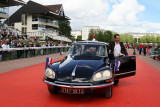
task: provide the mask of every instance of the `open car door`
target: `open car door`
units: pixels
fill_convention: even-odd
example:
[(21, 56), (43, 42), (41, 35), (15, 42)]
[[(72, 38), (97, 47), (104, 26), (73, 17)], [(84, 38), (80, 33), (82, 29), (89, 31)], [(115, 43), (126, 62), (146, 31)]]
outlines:
[(136, 57), (134, 56), (125, 56), (123, 57), (118, 57), (115, 61), (114, 73), (115, 75), (114, 74), (115, 78), (113, 79), (118, 79), (127, 77), (132, 76), (134, 76), (136, 73)]

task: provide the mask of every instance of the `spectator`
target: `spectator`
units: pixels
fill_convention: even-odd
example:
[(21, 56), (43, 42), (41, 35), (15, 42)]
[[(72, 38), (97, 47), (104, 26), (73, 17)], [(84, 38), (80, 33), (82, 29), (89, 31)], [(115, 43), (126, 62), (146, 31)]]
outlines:
[(143, 51), (145, 57), (146, 54), (146, 45), (143, 45)]
[[(7, 53), (7, 51), (3, 51), (2, 54), (2, 60), (5, 60)], [(8, 44), (7, 46), (6, 41), (4, 41), (3, 45), (2, 43), (2, 48), (5, 49), (7, 49), (8, 48)]]
[(140, 43), (139, 48), (139, 54), (141, 54), (142, 48), (143, 47)]
[[(1, 62), (2, 55), (2, 51), (0, 51), (0, 60)], [(2, 49), (1, 42), (0, 44), (0, 49)]]

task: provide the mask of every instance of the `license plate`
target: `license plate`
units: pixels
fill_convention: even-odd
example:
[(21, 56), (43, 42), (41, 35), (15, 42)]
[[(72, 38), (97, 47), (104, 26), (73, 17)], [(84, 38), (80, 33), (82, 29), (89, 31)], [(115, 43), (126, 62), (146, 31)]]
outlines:
[(74, 94), (84, 94), (84, 89), (77, 89), (65, 88), (61, 88), (61, 92), (60, 90), (61, 93)]

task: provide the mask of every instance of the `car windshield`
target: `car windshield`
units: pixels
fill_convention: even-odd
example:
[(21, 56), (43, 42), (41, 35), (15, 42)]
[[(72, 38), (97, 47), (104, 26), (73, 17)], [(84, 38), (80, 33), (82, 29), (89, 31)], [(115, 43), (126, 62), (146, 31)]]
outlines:
[(82, 55), (87, 56), (98, 56), (102, 57), (103, 55), (103, 57), (106, 56), (107, 56), (107, 52), (104, 45), (90, 45), (86, 44), (88, 45), (84, 44), (78, 44), (76, 45), (72, 45), (69, 50), (68, 55), (77, 56), (81, 55), (82, 57)]

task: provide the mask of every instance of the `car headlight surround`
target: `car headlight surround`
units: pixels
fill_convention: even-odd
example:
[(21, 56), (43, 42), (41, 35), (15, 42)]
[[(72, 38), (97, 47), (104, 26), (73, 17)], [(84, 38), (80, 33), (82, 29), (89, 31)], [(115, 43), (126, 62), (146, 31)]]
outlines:
[(46, 68), (45, 72), (45, 76), (52, 79), (55, 79), (55, 73), (52, 69), (48, 68)]
[(93, 79), (93, 81), (98, 81), (110, 79), (112, 78), (112, 74), (111, 70), (103, 70), (105, 71), (96, 72), (98, 73), (94, 74)]

